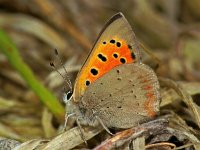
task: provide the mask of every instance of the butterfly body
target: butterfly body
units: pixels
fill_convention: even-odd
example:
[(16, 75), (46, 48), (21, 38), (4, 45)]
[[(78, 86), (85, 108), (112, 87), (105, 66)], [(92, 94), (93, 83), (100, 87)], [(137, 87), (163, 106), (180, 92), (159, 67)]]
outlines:
[(81, 124), (85, 125), (96, 126), (102, 122), (106, 127), (123, 128), (129, 128), (146, 121), (156, 116), (159, 111), (160, 96), (159, 93), (159, 85), (158, 80), (153, 70), (146, 65), (141, 63), (138, 46), (133, 32), (125, 17), (120, 13), (118, 13), (108, 22), (102, 31), (87, 59), (77, 77), (75, 83), (72, 101), (68, 105), (69, 109), (73, 110)]

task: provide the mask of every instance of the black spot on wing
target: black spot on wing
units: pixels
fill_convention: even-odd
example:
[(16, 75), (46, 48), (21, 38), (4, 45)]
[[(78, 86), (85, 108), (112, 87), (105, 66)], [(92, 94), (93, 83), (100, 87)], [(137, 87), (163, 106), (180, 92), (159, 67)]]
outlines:
[(125, 58), (120, 58), (120, 62), (123, 64), (127, 62), (126, 61)]
[(116, 43), (117, 47), (121, 47), (121, 43), (119, 42)]
[(101, 61), (106, 62), (107, 60), (107, 59), (104, 55), (100, 54), (98, 54), (98, 57)]
[(115, 40), (113, 39), (109, 41), (111, 42), (110, 43), (114, 44), (115, 42)]
[(118, 54), (116, 53), (114, 53), (113, 56), (114, 58), (118, 58)]
[(90, 72), (93, 74), (91, 75), (97, 75), (98, 74), (98, 70), (94, 68), (92, 68)]
[(90, 85), (90, 81), (88, 79), (85, 84), (87, 85), (85, 86), (89, 86)]

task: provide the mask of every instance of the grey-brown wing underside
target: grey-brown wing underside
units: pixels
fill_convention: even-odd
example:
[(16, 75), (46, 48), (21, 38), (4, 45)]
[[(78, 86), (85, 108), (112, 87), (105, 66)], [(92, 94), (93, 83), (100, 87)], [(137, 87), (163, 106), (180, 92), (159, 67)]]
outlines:
[(147, 66), (143, 64), (124, 64), (114, 68), (108, 73), (104, 75), (88, 87), (85, 92), (81, 100), (84, 106), (88, 110), (93, 110), (95, 113), (103, 122), (107, 127), (126, 128), (132, 127), (153, 117), (159, 110), (160, 97), (159, 94), (159, 84), (156, 76), (153, 70)]

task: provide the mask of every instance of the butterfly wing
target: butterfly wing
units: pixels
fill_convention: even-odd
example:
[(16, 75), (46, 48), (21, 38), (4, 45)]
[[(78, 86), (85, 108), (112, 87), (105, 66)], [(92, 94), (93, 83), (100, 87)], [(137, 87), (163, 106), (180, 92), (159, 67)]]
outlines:
[(87, 108), (88, 111), (93, 111), (103, 122), (107, 127), (125, 128), (129, 128), (148, 120), (156, 115), (159, 110), (160, 96), (158, 91), (159, 89), (159, 85), (158, 80), (153, 70), (146, 65), (142, 64), (137, 64), (131, 63), (133, 64), (126, 64), (118, 66), (114, 68), (106, 74), (101, 77), (87, 88), (82, 98), (82, 103), (84, 108)]
[(86, 88), (90, 85), (95, 81), (115, 67), (122, 64), (133, 63), (139, 63), (139, 52), (137, 44), (134, 33), (131, 28), (131, 27), (126, 19), (123, 15), (122, 13), (117, 13), (119, 14), (114, 15), (106, 24), (101, 32), (88, 57), (80, 71), (77, 76), (74, 88), (74, 101), (77, 102), (81, 99), (80, 98), (84, 93)]

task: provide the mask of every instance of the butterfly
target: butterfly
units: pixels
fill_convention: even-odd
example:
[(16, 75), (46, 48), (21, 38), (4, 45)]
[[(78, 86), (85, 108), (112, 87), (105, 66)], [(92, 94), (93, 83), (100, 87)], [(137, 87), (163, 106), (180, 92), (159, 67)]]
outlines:
[(160, 101), (159, 84), (157, 77), (153, 70), (148, 66), (142, 63), (140, 56), (139, 46), (134, 33), (128, 22), (122, 13), (117, 13), (107, 22), (98, 37), (98, 38), (79, 72), (75, 81), (74, 90), (67, 95), (67, 107), (68, 115), (73, 114), (77, 117), (78, 122), (82, 125), (96, 126), (101, 125), (106, 128), (116, 128), (123, 129), (133, 127), (137, 125), (153, 118), (158, 114)]

